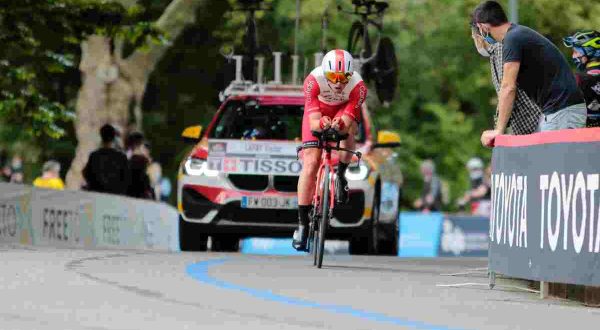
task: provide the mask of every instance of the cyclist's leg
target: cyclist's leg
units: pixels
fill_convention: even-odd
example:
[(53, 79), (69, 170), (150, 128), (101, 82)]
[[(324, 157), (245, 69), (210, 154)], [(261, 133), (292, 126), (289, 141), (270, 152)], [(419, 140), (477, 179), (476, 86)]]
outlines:
[[(302, 150), (302, 157), (303, 165), (298, 184), (298, 211), (299, 225), (298, 229), (294, 234), (293, 247), (299, 250), (304, 250), (306, 246), (306, 241), (308, 234), (308, 226), (310, 209), (316, 183), (315, 177), (316, 177), (321, 158), (321, 150), (317, 148), (310, 148)], [(302, 131), (303, 145), (306, 146), (318, 143), (317, 138), (313, 137), (310, 128), (308, 115), (304, 117)]]
[[(347, 182), (345, 178), (345, 172), (352, 159), (352, 154), (347, 152), (339, 151), (339, 162), (337, 171), (336, 188), (336, 202), (340, 204), (348, 203), (348, 195), (347, 191), (348, 189)], [(346, 122), (351, 122), (340, 132), (344, 134), (348, 133), (348, 138), (341, 142), (340, 147), (351, 150), (355, 150), (355, 133), (357, 129), (357, 125), (354, 120), (346, 120)], [(343, 113), (339, 112), (335, 117), (341, 117)], [(349, 117), (345, 118), (349, 119)]]

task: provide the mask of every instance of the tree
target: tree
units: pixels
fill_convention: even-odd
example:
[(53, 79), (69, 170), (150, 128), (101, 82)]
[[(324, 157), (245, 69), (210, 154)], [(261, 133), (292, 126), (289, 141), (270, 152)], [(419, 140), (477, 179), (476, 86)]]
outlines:
[[(125, 55), (125, 40), (120, 36), (112, 37), (101, 35), (91, 35), (81, 45), (82, 56), (80, 66), (82, 77), (82, 85), (77, 98), (75, 129), (78, 142), (75, 157), (67, 175), (67, 188), (79, 189), (83, 181), (81, 171), (85, 165), (89, 153), (98, 145), (98, 130), (101, 125), (108, 122), (126, 129), (130, 123), (130, 112), (132, 107), (135, 120), (133, 122), (135, 129), (141, 130), (142, 118), (141, 105), (148, 77), (171, 44), (167, 42), (155, 42), (136, 49), (129, 56)], [(194, 23), (196, 10), (206, 0), (173, 0), (153, 25), (170, 40), (176, 39), (186, 26)], [(128, 0), (119, 0), (126, 7), (134, 6), (135, 1)]]
[(71, 123), (74, 117), (73, 101), (80, 84), (79, 73), (76, 66), (80, 56), (80, 44), (88, 35), (101, 34), (108, 36), (121, 36), (134, 45), (143, 44), (147, 37), (158, 38), (158, 31), (145, 22), (136, 11), (126, 9), (119, 3), (107, 1), (69, 0), (22, 0), (18, 1), (0, 0), (0, 42), (2, 46), (0, 53), (0, 149), (5, 152), (21, 154), (26, 161), (26, 170), (38, 162), (38, 156), (60, 158), (65, 165), (71, 161), (73, 145), (70, 139)]

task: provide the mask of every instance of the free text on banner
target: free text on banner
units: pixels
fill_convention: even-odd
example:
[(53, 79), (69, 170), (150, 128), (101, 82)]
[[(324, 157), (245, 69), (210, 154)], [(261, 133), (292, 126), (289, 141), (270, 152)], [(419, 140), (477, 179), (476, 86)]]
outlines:
[(511, 276), (542, 281), (599, 286), (600, 282), (600, 173), (600, 128), (584, 129), (537, 133), (527, 136), (503, 136), (498, 138), (493, 152), (492, 199), (492, 211), (489, 234), (490, 241), (489, 260), (490, 270)]

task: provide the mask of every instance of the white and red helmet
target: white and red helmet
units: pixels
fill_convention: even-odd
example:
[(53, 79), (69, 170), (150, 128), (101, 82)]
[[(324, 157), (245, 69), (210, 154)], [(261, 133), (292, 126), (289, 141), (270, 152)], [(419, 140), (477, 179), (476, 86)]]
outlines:
[(344, 50), (340, 49), (336, 49), (328, 52), (324, 57), (322, 61), (322, 68), (324, 73), (330, 72), (343, 73), (347, 73), (351, 74), (354, 72), (353, 67), (353, 58), (351, 54)]

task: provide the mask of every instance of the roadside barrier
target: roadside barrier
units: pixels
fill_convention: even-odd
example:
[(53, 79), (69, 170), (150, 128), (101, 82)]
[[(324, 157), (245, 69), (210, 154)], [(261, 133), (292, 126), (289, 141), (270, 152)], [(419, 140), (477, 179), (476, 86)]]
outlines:
[(178, 217), (176, 209), (166, 204), (114, 195), (68, 190), (62, 191), (41, 189), (23, 185), (0, 183), (0, 242), (16, 243), (43, 246), (87, 248), (118, 248), (145, 249), (169, 251), (179, 251), (178, 230)]
[(488, 246), (489, 219), (485, 217), (448, 214), (434, 212), (425, 214), (420, 212), (401, 212), (400, 219), (399, 257), (453, 257), (462, 256), (483, 257), (487, 256)]
[(523, 136), (501, 136), (496, 139), (492, 163), (492, 212), (489, 231), (489, 268), (491, 272), (531, 280), (583, 285), (600, 286), (600, 190), (600, 128), (583, 129), (546, 132)]

